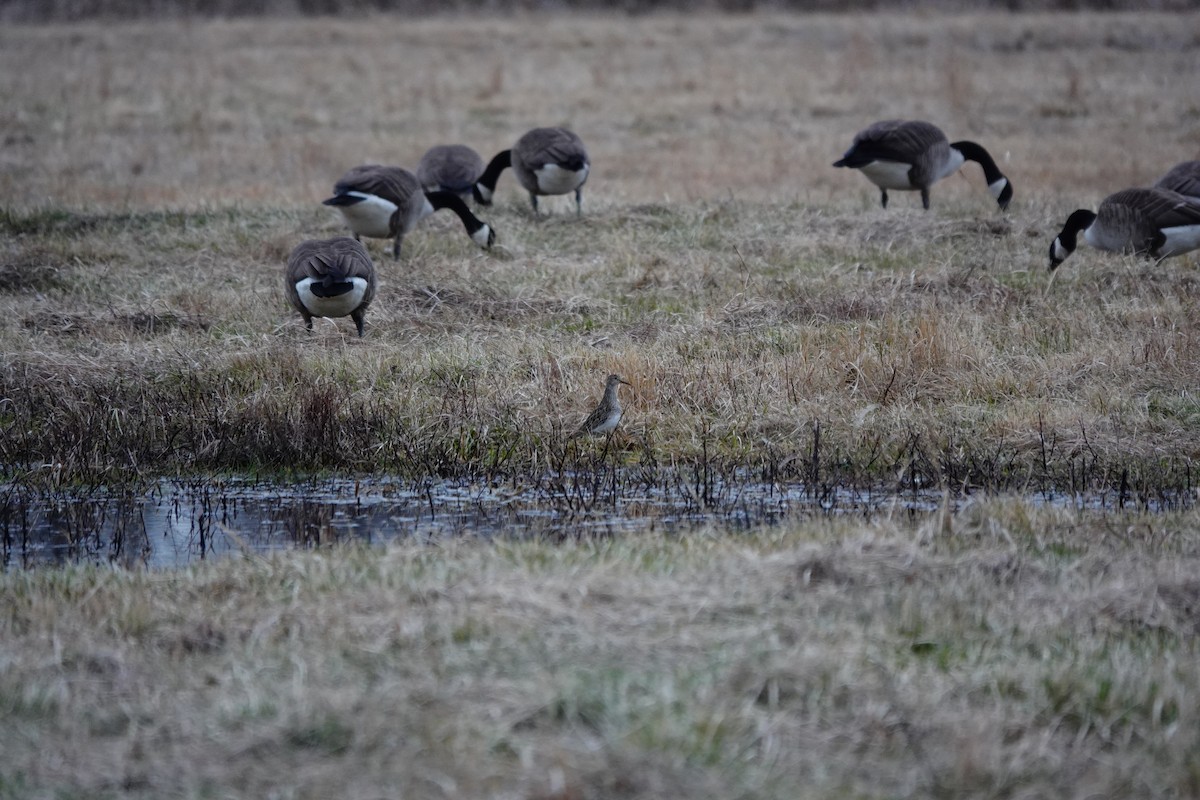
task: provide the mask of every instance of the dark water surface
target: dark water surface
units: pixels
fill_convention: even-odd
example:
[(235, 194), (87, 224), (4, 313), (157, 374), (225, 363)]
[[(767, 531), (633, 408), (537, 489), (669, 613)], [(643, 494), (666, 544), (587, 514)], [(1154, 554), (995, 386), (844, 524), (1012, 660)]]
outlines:
[[(616, 470), (603, 473), (542, 476), (536, 482), (404, 481), (384, 477), (323, 479), (286, 484), (232, 479), (162, 480), (144, 492), (120, 492), (105, 488), (56, 492), (32, 491), (15, 484), (0, 485), (0, 561), (7, 570), (76, 562), (176, 567), (237, 552), (320, 546), (337, 542), (383, 543), (395, 540), (431, 541), (457, 537), (538, 537), (563, 538), (654, 530), (680, 531), (710, 523), (738, 529), (773, 523), (790, 516), (833, 514), (925, 513), (939, 509), (948, 497), (941, 491), (823, 487), (816, 491), (803, 484), (754, 480), (740, 473), (722, 477), (677, 471)], [(1086, 498), (1037, 495), (1036, 501), (1114, 510), (1134, 502), (1115, 493)], [(1165, 510), (1162, 499), (1148, 510)]]

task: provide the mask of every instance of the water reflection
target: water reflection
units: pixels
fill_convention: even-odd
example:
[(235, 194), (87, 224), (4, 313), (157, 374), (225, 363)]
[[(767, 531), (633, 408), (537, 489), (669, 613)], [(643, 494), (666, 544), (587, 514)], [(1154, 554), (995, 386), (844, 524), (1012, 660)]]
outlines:
[[(920, 513), (937, 509), (946, 499), (940, 491), (832, 488), (813, 490), (801, 483), (755, 482), (742, 473), (719, 477), (678, 472), (608, 471), (603, 473), (541, 476), (536, 482), (404, 481), (385, 478), (316, 480), (287, 485), (239, 480), (161, 481), (144, 493), (116, 492), (105, 488), (67, 493), (34, 492), (12, 484), (0, 486), (0, 559), (8, 570), (69, 561), (172, 567), (234, 553), (352, 541), (378, 543), (399, 539), (425, 541), (465, 536), (570, 537), (657, 529), (676, 530), (716, 521), (735, 528), (770, 523), (790, 515), (824, 513), (871, 515), (883, 509)], [(1114, 508), (1125, 499), (1101, 495), (1089, 499), (1050, 497), (1042, 500)]]

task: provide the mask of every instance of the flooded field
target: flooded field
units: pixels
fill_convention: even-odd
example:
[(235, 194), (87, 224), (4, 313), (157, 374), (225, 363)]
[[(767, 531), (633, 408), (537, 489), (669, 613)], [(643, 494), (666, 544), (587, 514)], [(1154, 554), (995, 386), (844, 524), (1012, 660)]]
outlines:
[[(802, 483), (766, 481), (741, 473), (718, 476), (696, 471), (627, 469), (548, 476), (537, 482), (405, 481), (385, 477), (320, 479), (286, 484), (238, 479), (160, 481), (145, 491), (33, 492), (12, 484), (0, 488), (0, 556), (5, 569), (21, 569), (66, 562), (113, 563), (129, 566), (174, 567), (231, 554), (349, 542), (377, 544), (399, 539), (433, 541), (456, 537), (540, 537), (554, 539), (594, 535), (605, 536), (649, 530), (681, 531), (708, 523), (739, 529), (776, 523), (788, 517), (827, 514), (920, 514), (969, 502), (972, 495), (911, 487), (811, 487)], [(1044, 493), (1031, 498), (1041, 503), (1114, 510), (1133, 507), (1154, 512), (1191, 505), (1190, 496), (1140, 498), (1119, 491), (1081, 496)]]

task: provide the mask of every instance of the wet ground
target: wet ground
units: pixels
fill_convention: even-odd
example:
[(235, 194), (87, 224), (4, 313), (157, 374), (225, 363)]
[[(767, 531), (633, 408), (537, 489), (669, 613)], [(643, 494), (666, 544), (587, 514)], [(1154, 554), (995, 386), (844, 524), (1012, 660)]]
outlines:
[[(316, 546), (352, 541), (375, 544), (396, 540), (430, 541), (455, 537), (570, 537), (619, 534), (647, 530), (682, 530), (711, 523), (738, 530), (773, 523), (790, 516), (830, 514), (927, 513), (948, 502), (958, 505), (970, 497), (910, 487), (845, 488), (767, 481), (737, 473), (720, 477), (695, 471), (627, 471), (545, 476), (534, 482), (402, 481), (385, 478), (324, 479), (284, 484), (234, 479), (162, 480), (145, 491), (31, 491), (14, 484), (0, 485), (0, 563), (9, 570), (66, 562), (115, 563), (130, 566), (173, 567), (240, 552)], [(1039, 494), (1034, 501), (1113, 510), (1135, 506), (1152, 511), (1165, 510), (1181, 503), (1147, 503), (1115, 492), (1085, 497)]]

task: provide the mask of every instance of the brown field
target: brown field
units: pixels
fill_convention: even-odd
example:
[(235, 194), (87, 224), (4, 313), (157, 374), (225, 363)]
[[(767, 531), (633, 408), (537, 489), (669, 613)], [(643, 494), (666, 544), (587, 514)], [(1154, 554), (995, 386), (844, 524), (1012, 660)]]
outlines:
[[(1191, 488), (1189, 461), (1199, 450), (1195, 257), (1158, 264), (1082, 250), (1047, 294), (1046, 247), (1068, 213), (1200, 153), (1200, 83), (1181, 79), (1200, 67), (1197, 16), (706, 16), (608, 18), (265, 21), (13, 27), (1, 31), (4, 240), (0, 273), (0, 387), (6, 400), (0, 458), (33, 482), (102, 482), (199, 470), (475, 471), (499, 448), (513, 471), (539, 470), (613, 369), (631, 379), (626, 460), (677, 464), (707, 452), (747, 466), (795, 463), (819, 423), (830, 467), (851, 479), (886, 480), (916, 463), (926, 486), (1111, 488), (1123, 478), (1147, 494)], [(346, 167), (371, 160), (411, 165), (434, 142), (467, 141), (489, 157), (535, 124), (566, 124), (581, 132), (595, 161), (582, 221), (571, 218), (568, 199), (549, 199), (550, 218), (535, 222), (511, 176), (503, 177), (490, 219), (502, 243), (491, 255), (475, 249), (440, 215), (413, 234), (402, 265), (373, 243), (385, 281), (362, 342), (350, 340), (348, 319), (306, 335), (280, 291), (283, 258), (298, 240), (342, 231), (337, 215), (318, 203)], [(859, 127), (885, 116), (925, 117), (992, 150), (1017, 187), (1011, 212), (998, 213), (973, 165), (934, 188), (932, 212), (922, 214), (916, 196), (897, 193), (887, 212), (864, 177), (829, 167)]]
[[(0, 504), (17, 493), (120, 486), (164, 475), (337, 473), (526, 478), (556, 467), (595, 467), (594, 453), (564, 443), (612, 370), (633, 382), (612, 462), (646, 470), (701, 463), (784, 481), (936, 487), (951, 497), (1037, 491), (1115, 491), (1189, 507), (1200, 440), (1200, 282), (1196, 254), (1158, 263), (1081, 248), (1048, 286), (1047, 247), (1068, 213), (1200, 154), (1200, 15), (825, 15), (710, 15), (144, 22), (0, 27)], [(974, 499), (930, 517), (799, 521), (734, 537), (718, 529), (613, 541), (501, 543), (284, 554), (161, 573), (74, 567), (0, 575), (0, 799), (99, 797), (889, 798), (1184, 797), (1200, 795), (1200, 529), (1194, 511), (1098, 514), (1008, 498)], [(538, 220), (508, 173), (487, 212), (501, 245), (485, 254), (439, 216), (410, 235), (400, 264), (371, 242), (384, 283), (359, 341), (349, 320), (320, 321), (310, 335), (282, 297), (282, 263), (297, 241), (343, 231), (336, 214), (318, 204), (347, 166), (376, 161), (411, 166), (429, 145), (461, 140), (489, 157), (531, 126), (568, 124), (587, 142), (594, 163), (579, 220), (562, 197)], [(931, 211), (899, 192), (885, 212), (864, 177), (831, 167), (861, 126), (895, 116), (924, 118), (990, 149), (1017, 188), (1009, 213), (998, 212), (974, 166), (934, 187)]]

